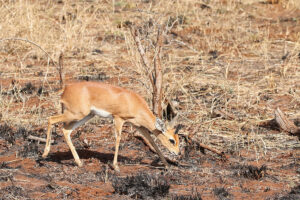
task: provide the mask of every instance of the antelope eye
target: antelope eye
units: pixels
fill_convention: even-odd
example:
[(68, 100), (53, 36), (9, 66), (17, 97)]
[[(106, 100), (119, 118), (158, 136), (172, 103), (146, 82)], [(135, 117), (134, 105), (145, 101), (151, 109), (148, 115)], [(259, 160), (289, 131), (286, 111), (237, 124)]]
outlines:
[(174, 145), (175, 145), (175, 141), (173, 139), (169, 139), (170, 142)]

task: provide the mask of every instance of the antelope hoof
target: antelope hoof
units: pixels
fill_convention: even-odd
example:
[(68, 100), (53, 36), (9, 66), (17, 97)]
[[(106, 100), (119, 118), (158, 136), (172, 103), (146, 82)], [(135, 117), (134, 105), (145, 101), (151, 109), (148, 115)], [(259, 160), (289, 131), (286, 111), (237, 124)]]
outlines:
[(82, 167), (83, 165), (83, 163), (79, 160), (80, 161), (76, 161), (76, 162), (78, 166), (78, 167)]
[(117, 165), (113, 165), (113, 169), (117, 172), (119, 173), (120, 171), (119, 166)]
[(42, 156), (44, 158), (46, 158), (48, 156), (48, 152), (44, 152)]
[(42, 157), (45, 158), (48, 156), (45, 154), (43, 154)]

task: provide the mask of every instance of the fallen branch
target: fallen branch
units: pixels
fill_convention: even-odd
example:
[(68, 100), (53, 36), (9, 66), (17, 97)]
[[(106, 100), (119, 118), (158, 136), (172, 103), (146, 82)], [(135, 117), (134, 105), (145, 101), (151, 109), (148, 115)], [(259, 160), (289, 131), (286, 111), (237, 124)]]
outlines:
[(223, 159), (228, 160), (229, 158), (230, 157), (223, 152), (217, 150), (213, 148), (199, 142), (194, 141), (187, 136), (185, 137), (188, 144), (194, 146), (192, 145), (196, 145), (198, 149), (199, 148), (202, 148), (210, 151), (222, 157)]
[(20, 159), (18, 159), (7, 161), (3, 161), (1, 164), (1, 166), (15, 162), (18, 162), (24, 160), (24, 158)]
[(282, 130), (283, 128), (283, 130), (295, 135), (295, 134), (299, 134), (300, 130), (292, 121), (288, 119), (284, 113), (278, 108), (275, 111), (275, 119), (278, 124), (279, 125)]
[(223, 152), (221, 152), (208, 146), (201, 143), (198, 143), (200, 147), (208, 150), (212, 152), (217, 154), (223, 158), (227, 160), (229, 159), (229, 156), (227, 155)]
[(217, 115), (219, 115), (223, 117), (223, 118), (227, 118), (233, 120), (237, 118), (232, 114), (228, 112), (223, 109), (221, 110), (216, 110), (213, 112)]
[[(41, 142), (46, 143), (46, 140), (47, 139), (38, 137), (30, 135), (26, 138), (28, 139), (37, 141)], [(54, 143), (54, 140), (51, 140), (51, 143)]]

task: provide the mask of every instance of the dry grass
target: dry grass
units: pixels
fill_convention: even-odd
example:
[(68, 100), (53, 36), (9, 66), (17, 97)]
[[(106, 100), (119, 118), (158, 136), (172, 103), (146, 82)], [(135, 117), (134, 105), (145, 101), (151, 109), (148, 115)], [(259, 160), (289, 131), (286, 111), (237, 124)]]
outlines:
[[(142, 25), (150, 22), (162, 24), (175, 23), (165, 36), (162, 63), (165, 69), (164, 80), (165, 98), (178, 99), (182, 122), (186, 126), (184, 131), (201, 141), (228, 152), (233, 151), (239, 153), (240, 149), (248, 149), (256, 152), (255, 158), (259, 159), (272, 149), (291, 144), (290, 149), (297, 144), (287, 142), (291, 139), (282, 134), (269, 136), (261, 133), (269, 131), (258, 126), (263, 121), (274, 118), (274, 109), (279, 106), (293, 119), (300, 119), (300, 84), (299, 55), (300, 49), (299, 6), (296, 0), (282, 1), (278, 4), (261, 4), (259, 0), (236, 1), (232, 0), (208, 1), (194, 1), (190, 0), (168, 1), (37, 1), (0, 1), (0, 38), (20, 38), (27, 39), (37, 44), (48, 53), (54, 60), (58, 60), (59, 52), (64, 52), (64, 68), (66, 80), (73, 80), (81, 76), (89, 76), (104, 73), (110, 82), (137, 90), (149, 100), (151, 95), (150, 84), (139, 60), (139, 56), (126, 25), (129, 22)], [(3, 121), (10, 124), (28, 127), (45, 127), (47, 117), (59, 110), (58, 96), (54, 91), (59, 87), (58, 72), (55, 66), (42, 50), (27, 42), (17, 41), (0, 41), (0, 72), (1, 82), (0, 107)], [(37, 88), (32, 94), (20, 92), (27, 82), (33, 83)], [(219, 116), (214, 113), (221, 110), (229, 113), (233, 118)], [(45, 93), (37, 95), (38, 86), (43, 86)], [(10, 84), (12, 80), (16, 81), (15, 85)], [(11, 93), (14, 88), (19, 92)]]

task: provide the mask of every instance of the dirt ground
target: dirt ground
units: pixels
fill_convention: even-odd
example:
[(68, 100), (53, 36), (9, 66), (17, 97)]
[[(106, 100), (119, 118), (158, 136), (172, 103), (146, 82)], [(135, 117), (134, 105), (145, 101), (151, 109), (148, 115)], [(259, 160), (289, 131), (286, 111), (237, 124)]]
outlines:
[[(131, 1), (60, 1), (0, 1), (0, 199), (215, 199), (281, 199), (300, 199), (300, 154), (299, 131), (294, 134), (283, 131), (274, 120), (274, 110), (279, 107), (295, 125), (300, 127), (300, 7), (297, 0), (268, 1), (248, 0), (213, 0), (194, 1), (190, 0), (168, 1), (145, 0)], [(111, 169), (114, 152), (113, 120), (96, 118), (75, 130), (71, 138), (84, 165), (77, 167), (61, 132), (62, 124), (55, 125), (52, 130), (53, 142), (49, 156), (45, 159), (41, 157), (46, 143), (30, 139), (30, 135), (45, 139), (48, 117), (60, 113), (58, 56), (63, 52), (63, 77), (64, 81), (101, 81), (129, 88), (139, 93), (151, 104), (151, 84), (148, 79), (150, 69), (143, 68), (139, 53), (129, 30), (131, 26), (138, 26), (147, 56), (152, 63), (155, 52), (155, 43), (158, 24), (162, 27), (164, 37), (161, 53), (164, 83), (164, 101), (168, 100), (173, 102), (179, 115), (177, 123), (182, 125), (181, 133), (182, 153), (174, 162), (170, 162), (170, 170), (165, 170), (160, 158), (141, 141), (133, 136), (134, 129), (129, 123), (124, 126), (119, 154), (120, 174)], [(228, 159), (200, 147), (199, 142), (226, 154)]]

